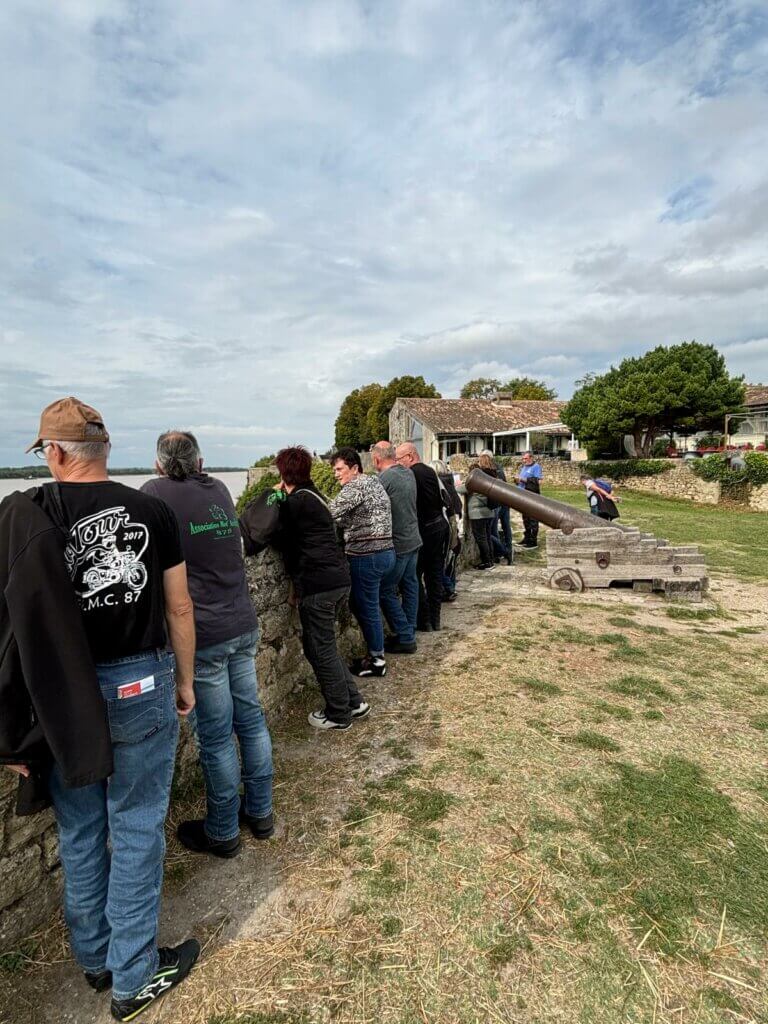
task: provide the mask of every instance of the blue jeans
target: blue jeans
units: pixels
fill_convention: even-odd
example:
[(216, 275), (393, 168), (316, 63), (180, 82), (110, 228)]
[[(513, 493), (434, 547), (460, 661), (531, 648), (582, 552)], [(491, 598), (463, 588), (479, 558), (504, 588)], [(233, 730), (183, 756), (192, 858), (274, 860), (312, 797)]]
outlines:
[[(246, 814), (255, 817), (265, 817), (272, 812), (272, 781), (273, 773), (271, 740), (259, 699), (255, 663), (258, 632), (252, 631), (227, 641), (199, 649), (196, 653), (194, 683), (196, 706), (190, 718), (198, 740), (201, 764), (206, 784), (207, 810), (204, 827), (209, 839), (226, 841), (239, 835), (239, 789), (241, 778), (244, 785)], [(239, 744), (242, 764), (241, 768), (235, 735)]]
[[(132, 998), (148, 983), (158, 967), (157, 936), (165, 847), (164, 828), (175, 761), (178, 732), (172, 654), (151, 651), (96, 666), (107, 709), (113, 746), (114, 771), (109, 780), (74, 789), (65, 788), (57, 767), (52, 771), (51, 790), (58, 826), (64, 878), (64, 908), (74, 956), (81, 968), (90, 972), (112, 971), (114, 998)], [(118, 697), (118, 688), (144, 679), (144, 693)]]
[[(417, 570), (418, 549), (405, 554), (397, 555), (394, 566), (381, 582), (380, 595), (380, 603), (385, 617), (390, 627), (399, 640), (404, 643), (412, 643), (415, 639), (415, 632), (417, 621), (419, 594)], [(402, 604), (399, 596), (402, 595)]]
[(358, 620), (370, 654), (376, 656), (382, 656), (384, 652), (384, 636), (380, 605), (380, 591), (382, 581), (393, 568), (396, 560), (394, 549), (390, 548), (386, 550), (364, 555), (349, 556), (349, 561), (351, 580), (351, 603), (353, 611)]

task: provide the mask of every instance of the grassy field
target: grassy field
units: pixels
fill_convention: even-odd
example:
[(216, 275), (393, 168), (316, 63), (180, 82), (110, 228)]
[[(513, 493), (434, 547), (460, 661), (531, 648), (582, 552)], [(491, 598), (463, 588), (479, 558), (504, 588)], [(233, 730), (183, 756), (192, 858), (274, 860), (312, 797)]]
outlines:
[[(718, 571), (735, 574), (745, 579), (768, 581), (768, 515), (729, 507), (700, 505), (687, 501), (677, 501), (621, 490), (620, 522), (636, 526), (677, 543), (698, 543), (705, 552), (709, 566)], [(583, 491), (576, 489), (547, 489), (545, 494), (587, 510)]]
[[(351, 736), (321, 784), (313, 757), (291, 763), (291, 786), (283, 807), (293, 833), (313, 836), (296, 872), (287, 882), (279, 913), (251, 940), (231, 943), (209, 958), (171, 1020), (200, 1024), (364, 1024), (479, 1024), (485, 1022), (604, 1024), (614, 1022), (697, 1024), (732, 1021), (768, 1022), (766, 991), (768, 916), (768, 777), (765, 764), (766, 637), (759, 626), (735, 626), (713, 609), (549, 599), (509, 600), (480, 618), (450, 649), (401, 661), (386, 686), (397, 688), (396, 704)], [(322, 826), (317, 816), (335, 782), (351, 801), (340, 821)], [(388, 770), (365, 771), (375, 749), (389, 758)]]

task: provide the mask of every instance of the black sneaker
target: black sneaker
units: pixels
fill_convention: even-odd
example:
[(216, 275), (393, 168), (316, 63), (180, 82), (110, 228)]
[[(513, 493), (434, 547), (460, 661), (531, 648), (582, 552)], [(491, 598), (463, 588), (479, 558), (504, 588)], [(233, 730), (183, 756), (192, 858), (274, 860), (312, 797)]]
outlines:
[(389, 636), (385, 638), (385, 651), (389, 653), (397, 653), (408, 654), (415, 653), (417, 649), (417, 645), (416, 641), (404, 642), (393, 636)]
[(218, 857), (227, 859), (235, 857), (240, 852), (241, 842), (239, 835), (228, 840), (219, 840), (211, 839), (204, 830), (204, 820), (189, 820), (181, 823), (177, 830), (177, 836), (181, 844), (188, 850), (198, 853), (207, 853)]
[(241, 797), (239, 816), (240, 823), (247, 825), (250, 829), (253, 836), (258, 840), (268, 840), (274, 833), (274, 816), (271, 812), (267, 815), (262, 817), (254, 817), (246, 814), (244, 798)]
[(309, 724), (317, 729), (326, 731), (335, 730), (348, 730), (351, 726), (351, 722), (344, 723), (329, 719), (326, 715), (324, 710), (317, 710), (310, 713), (308, 717)]
[(162, 947), (158, 949), (159, 959), (158, 969), (153, 977), (135, 997), (122, 1000), (112, 999), (111, 1012), (114, 1019), (123, 1022), (132, 1021), (187, 977), (199, 956), (201, 949), (200, 944), (195, 939), (189, 939), (175, 947)]
[(108, 970), (97, 972), (92, 972), (84, 971), (84, 976), (86, 981), (91, 988), (97, 992), (103, 992), (112, 987), (112, 973)]
[(387, 669), (386, 662), (383, 658), (367, 656), (360, 659), (356, 659), (350, 666), (350, 671), (359, 677), (385, 677)]
[(369, 715), (371, 709), (370, 705), (364, 701), (356, 707), (351, 709), (352, 720), (359, 720)]

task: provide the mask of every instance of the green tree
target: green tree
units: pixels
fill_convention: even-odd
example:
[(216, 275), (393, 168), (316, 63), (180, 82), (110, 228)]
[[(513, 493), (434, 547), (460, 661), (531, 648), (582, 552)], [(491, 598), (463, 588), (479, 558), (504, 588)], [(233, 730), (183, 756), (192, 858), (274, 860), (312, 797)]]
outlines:
[(422, 376), (406, 376), (393, 378), (379, 393), (368, 412), (366, 423), (367, 435), (370, 439), (369, 444), (389, 437), (389, 413), (397, 398), (404, 397), (441, 398), (440, 394), (432, 384), (427, 384)]
[(378, 438), (372, 437), (368, 433), (367, 420), (368, 414), (372, 406), (383, 390), (382, 386), (377, 383), (370, 383), (351, 392), (343, 401), (337, 418), (335, 422), (335, 447), (351, 446), (357, 449), (367, 448)]
[(513, 378), (499, 389), (506, 394), (511, 394), (514, 400), (553, 400), (557, 397), (555, 390), (551, 389), (542, 381), (527, 377)]
[(461, 389), (460, 396), (463, 399), (487, 399), (501, 389), (501, 384), (499, 380), (494, 378), (477, 378), (467, 382)]
[(667, 347), (659, 346), (641, 356), (626, 359), (603, 375), (585, 379), (563, 411), (562, 418), (584, 445), (607, 441), (628, 434), (633, 436), (636, 454), (641, 457), (649, 457), (657, 437), (681, 428), (689, 430), (710, 429), (721, 424), (726, 413), (740, 407), (744, 399), (743, 378), (733, 378), (728, 374), (723, 356), (712, 346), (690, 341)]

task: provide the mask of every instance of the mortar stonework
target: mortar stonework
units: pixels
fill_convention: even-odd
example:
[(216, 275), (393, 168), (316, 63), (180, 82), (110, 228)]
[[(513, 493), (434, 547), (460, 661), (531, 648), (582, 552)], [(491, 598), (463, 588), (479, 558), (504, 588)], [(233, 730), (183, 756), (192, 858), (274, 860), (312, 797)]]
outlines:
[[(9, 771), (0, 768), (0, 953), (17, 948), (20, 941), (46, 925), (60, 903), (62, 880), (54, 818), (50, 810), (36, 816), (17, 818), (14, 813), (18, 778)], [(270, 549), (246, 561), (246, 571), (252, 600), (259, 620), (260, 640), (256, 661), (261, 699), (268, 718), (295, 692), (307, 685), (315, 685), (313, 673), (303, 656), (298, 611), (289, 603), (290, 585), (279, 556)], [(177, 754), (177, 778), (182, 780), (191, 773), (196, 763), (196, 748), (189, 729), (184, 722)], [(340, 624), (340, 644), (345, 657), (361, 652), (363, 644), (357, 625), (348, 613)]]

